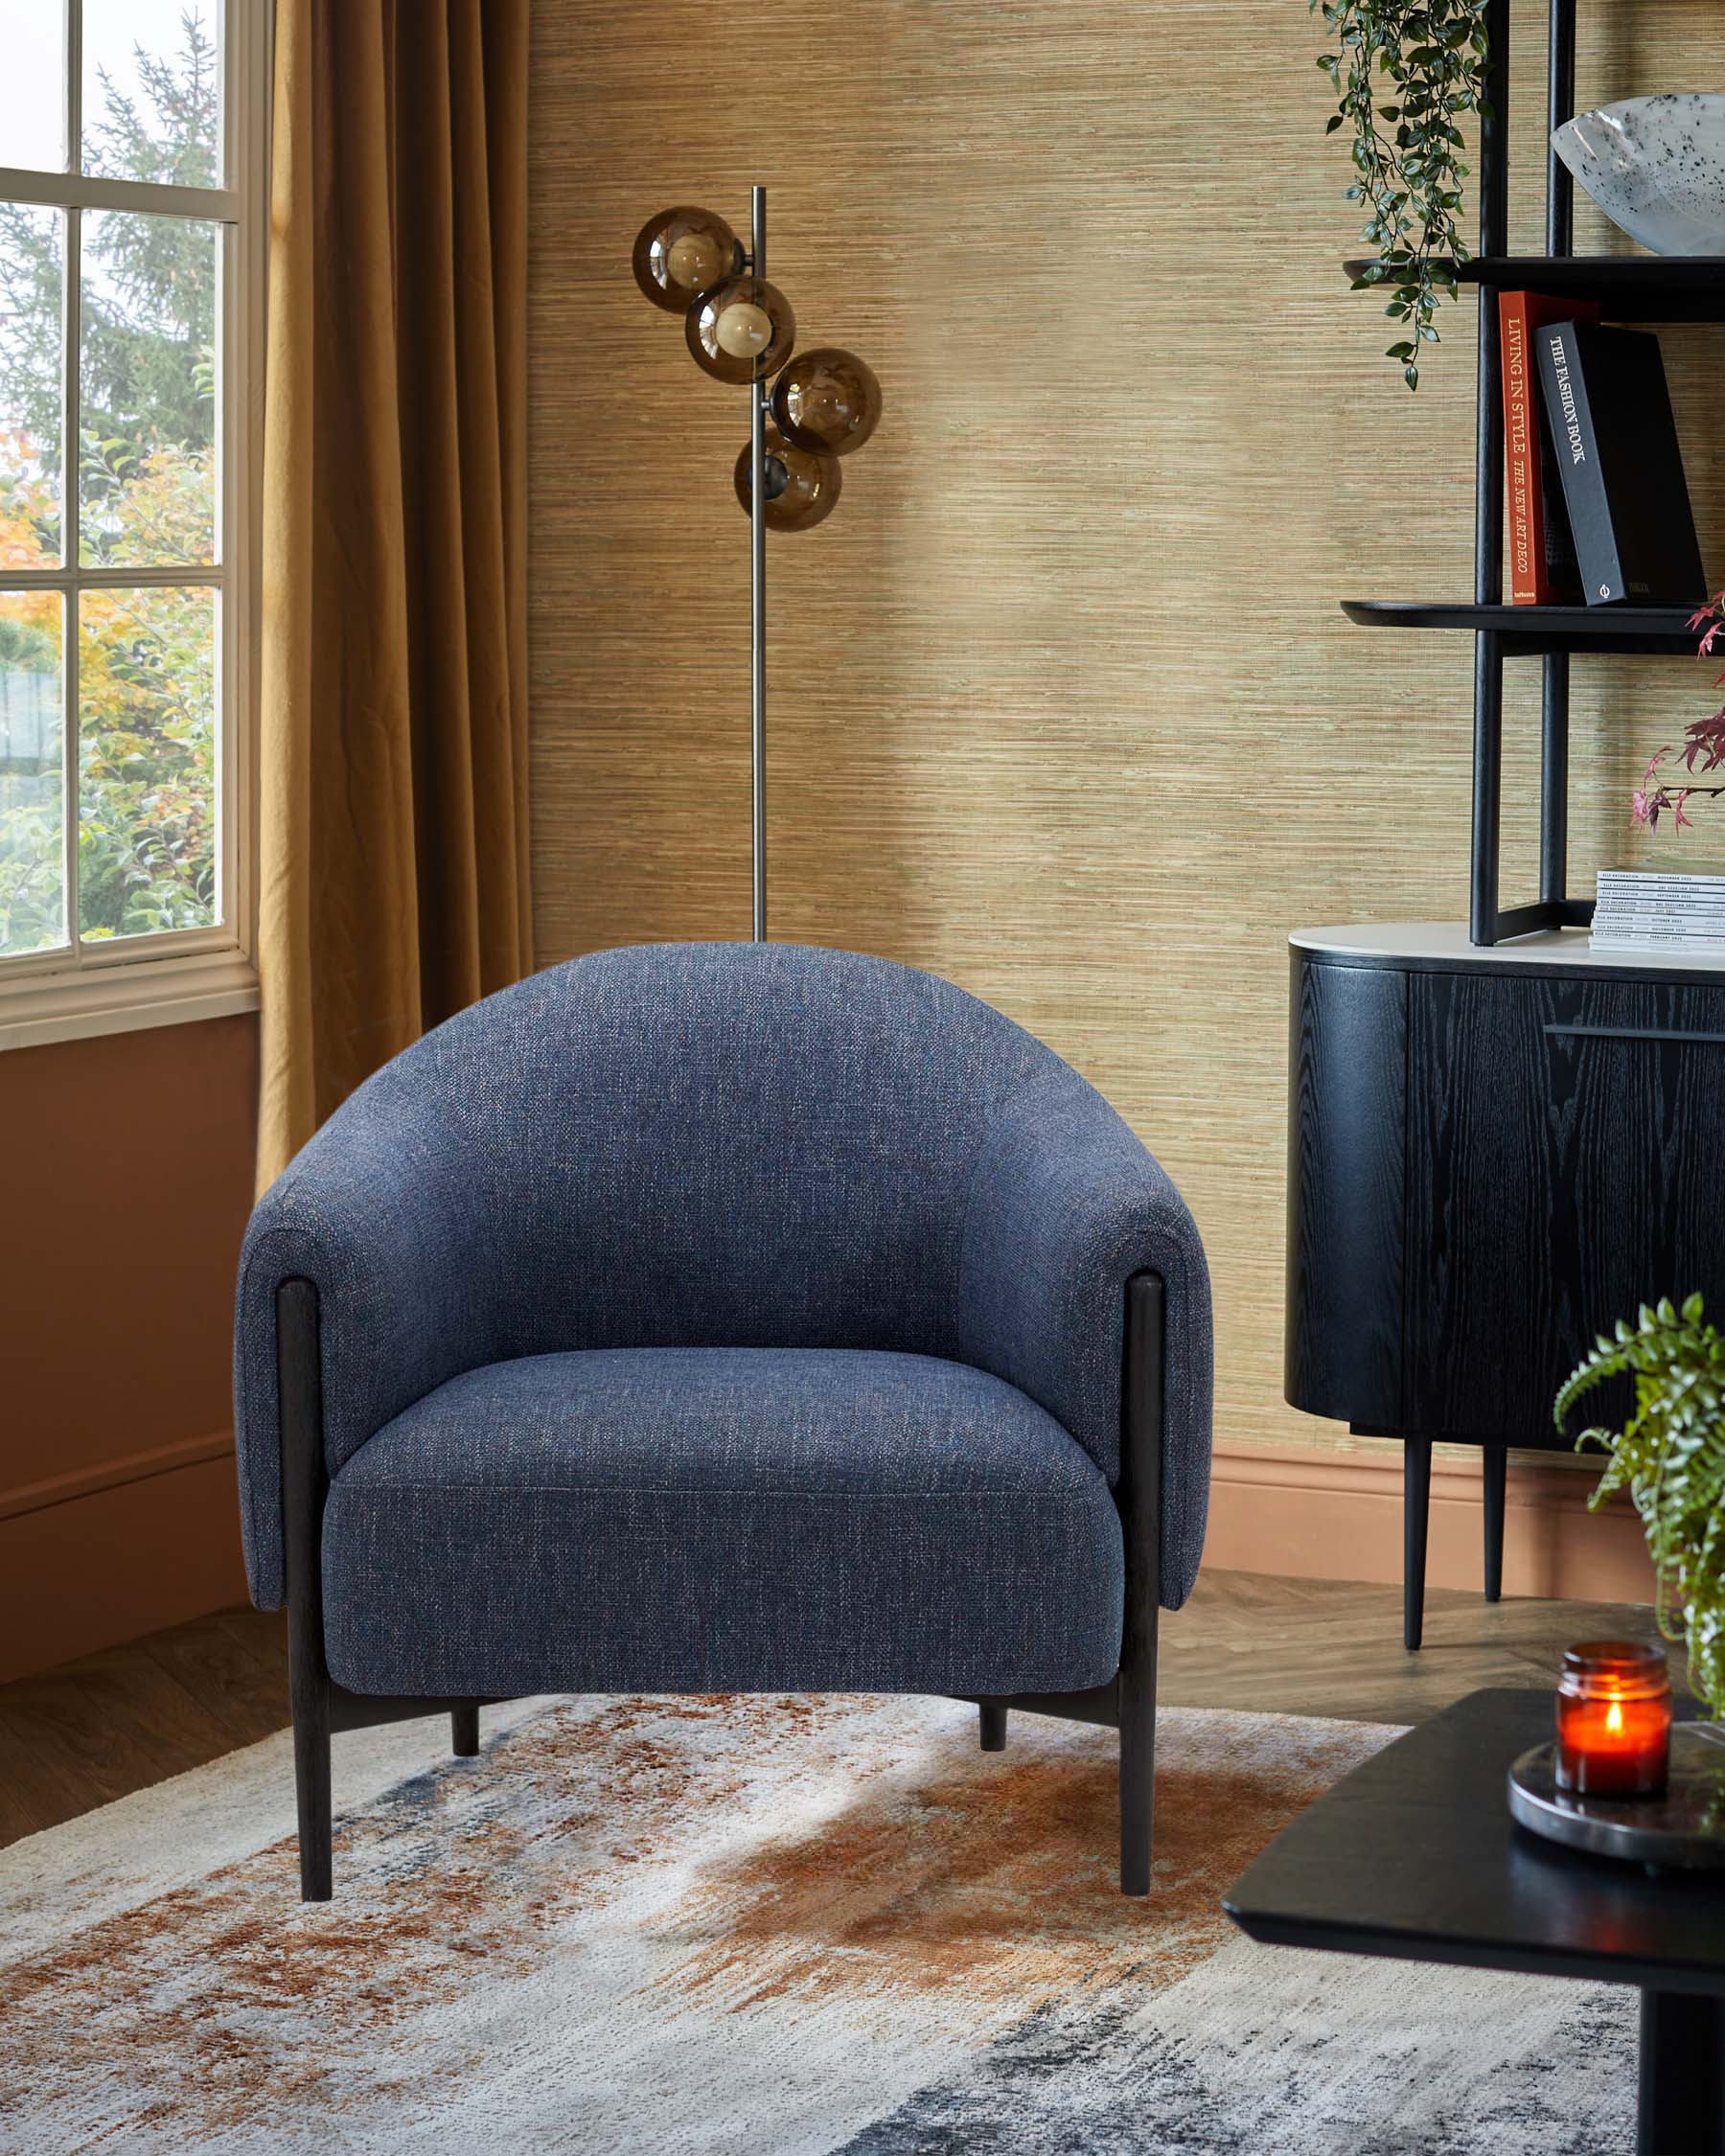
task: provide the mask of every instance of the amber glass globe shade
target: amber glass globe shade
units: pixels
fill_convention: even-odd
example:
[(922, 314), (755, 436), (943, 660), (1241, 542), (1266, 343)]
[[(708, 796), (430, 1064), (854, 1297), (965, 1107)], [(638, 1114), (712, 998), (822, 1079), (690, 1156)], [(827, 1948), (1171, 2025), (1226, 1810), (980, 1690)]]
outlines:
[(633, 274), (642, 291), (656, 307), (682, 314), (699, 295), (741, 268), (744, 253), (729, 224), (714, 213), (693, 206), (678, 206), (657, 213), (643, 225), (635, 241), (632, 257)]
[(686, 318), (686, 340), (697, 364), (717, 379), (737, 385), (767, 378), (789, 358), (794, 338), (794, 317), (789, 302), (776, 287), (747, 274), (731, 277), (700, 296), (689, 308)]
[[(775, 425), (769, 424), (766, 429), (766, 523), (769, 531), (791, 532), (810, 529), (824, 520), (838, 501), (842, 471), (834, 458), (805, 450), (786, 442)], [(751, 447), (746, 445), (738, 459), (733, 475), (737, 496), (746, 513), (751, 506)]]
[(796, 355), (773, 385), (772, 411), (782, 433), (794, 447), (840, 457), (861, 447), (874, 432), (884, 408), (879, 383), (871, 369), (855, 355), (838, 348), (814, 348)]

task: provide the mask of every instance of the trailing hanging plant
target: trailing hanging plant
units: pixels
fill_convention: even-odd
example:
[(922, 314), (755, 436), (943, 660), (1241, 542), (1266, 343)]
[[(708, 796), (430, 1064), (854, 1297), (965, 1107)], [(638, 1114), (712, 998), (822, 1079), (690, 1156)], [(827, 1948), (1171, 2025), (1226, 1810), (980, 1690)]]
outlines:
[(1612, 1456), (1590, 1502), (1596, 1507), (1618, 1489), (1627, 1488), (1643, 1520), (1656, 1572), (1659, 1626), (1667, 1638), (1688, 1641), (1691, 1687), (1716, 1719), (1725, 1722), (1725, 1339), (1704, 1319), (1702, 1297), (1692, 1294), (1678, 1311), (1668, 1299), (1642, 1308), (1634, 1329), (1619, 1320), (1614, 1341), (1600, 1338), (1556, 1396), (1554, 1413), (1559, 1430), (1576, 1401), (1608, 1378), (1628, 1373), (1634, 1380), (1634, 1411), (1621, 1432), (1595, 1426), (1582, 1433), (1576, 1445), (1598, 1444)]
[(1421, 344), (1440, 342), (1435, 317), (1440, 298), (1455, 296), (1457, 264), (1470, 259), (1460, 229), (1466, 167), (1459, 115), (1482, 109), (1486, 51), (1485, 0), (1308, 0), (1335, 36), (1336, 48), (1317, 61), (1334, 85), (1340, 103), (1326, 132), (1351, 127), (1355, 182), (1346, 193), (1370, 210), (1362, 235), (1378, 257), (1354, 287), (1394, 286), (1387, 315), (1406, 325), (1409, 334), (1388, 348), (1411, 390), (1418, 388)]

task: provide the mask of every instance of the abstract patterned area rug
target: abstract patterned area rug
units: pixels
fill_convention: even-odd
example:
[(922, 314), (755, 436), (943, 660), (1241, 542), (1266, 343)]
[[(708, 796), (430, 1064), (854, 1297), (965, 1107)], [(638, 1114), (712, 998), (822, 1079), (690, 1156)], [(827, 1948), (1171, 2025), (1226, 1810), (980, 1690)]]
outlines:
[(1159, 1837), (1153, 1897), (1128, 1902), (1116, 1892), (1113, 1740), (1106, 1733), (1016, 1716), (1004, 1755), (979, 1753), (974, 1709), (931, 1699), (540, 1700), (487, 1713), (480, 1758), (443, 1757), (447, 1724), (415, 1724), (337, 1739), (336, 1900), (311, 1909), (297, 1902), (289, 1750), (285, 1734), (0, 1853), (0, 2148), (41, 2156), (75, 2150), (751, 2152), (1229, 2152), (1232, 2155), (1602, 2156), (1632, 2145), (1633, 1995), (1596, 1987), (1257, 1948), (1234, 1934), (1217, 1908), (1220, 1892), (1284, 1822), (1394, 1732), (1279, 1716), (1169, 1710), (1159, 1728)]

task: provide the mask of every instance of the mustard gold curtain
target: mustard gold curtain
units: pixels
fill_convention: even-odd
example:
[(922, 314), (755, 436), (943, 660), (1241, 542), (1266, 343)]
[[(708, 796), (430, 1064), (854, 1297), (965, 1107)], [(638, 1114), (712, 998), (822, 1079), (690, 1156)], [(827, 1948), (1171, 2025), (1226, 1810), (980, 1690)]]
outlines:
[(277, 0), (268, 358), (265, 397), (259, 962), (264, 1002), (259, 1184), (266, 1183), (357, 1082), (432, 1024), (531, 967), (526, 802), (525, 460), (526, 123), (529, 0)]

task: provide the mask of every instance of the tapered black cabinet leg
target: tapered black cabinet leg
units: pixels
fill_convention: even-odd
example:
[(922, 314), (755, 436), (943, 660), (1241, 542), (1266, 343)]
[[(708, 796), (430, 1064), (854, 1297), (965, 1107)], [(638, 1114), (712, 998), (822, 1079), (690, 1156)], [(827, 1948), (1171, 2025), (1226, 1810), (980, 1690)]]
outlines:
[(1725, 1999), (1712, 1995), (1642, 1991), (1637, 2156), (1725, 2156)]
[(455, 1756), (464, 1757), (477, 1756), (480, 1749), (479, 1731), (479, 1709), (477, 1704), (456, 1707), (451, 1712), (452, 1751)]
[(1490, 1444), (1484, 1449), (1483, 1473), (1484, 1500), (1484, 1598), (1489, 1602), (1498, 1602), (1502, 1595), (1506, 1484), (1506, 1446)]
[(983, 1752), (1000, 1753), (1005, 1750), (1008, 1709), (1003, 1704), (984, 1699), (978, 1703), (980, 1748)]
[(1409, 1651), (1419, 1649), (1422, 1639), (1432, 1449), (1430, 1438), (1408, 1437), (1405, 1443), (1404, 1484), (1404, 1644)]

